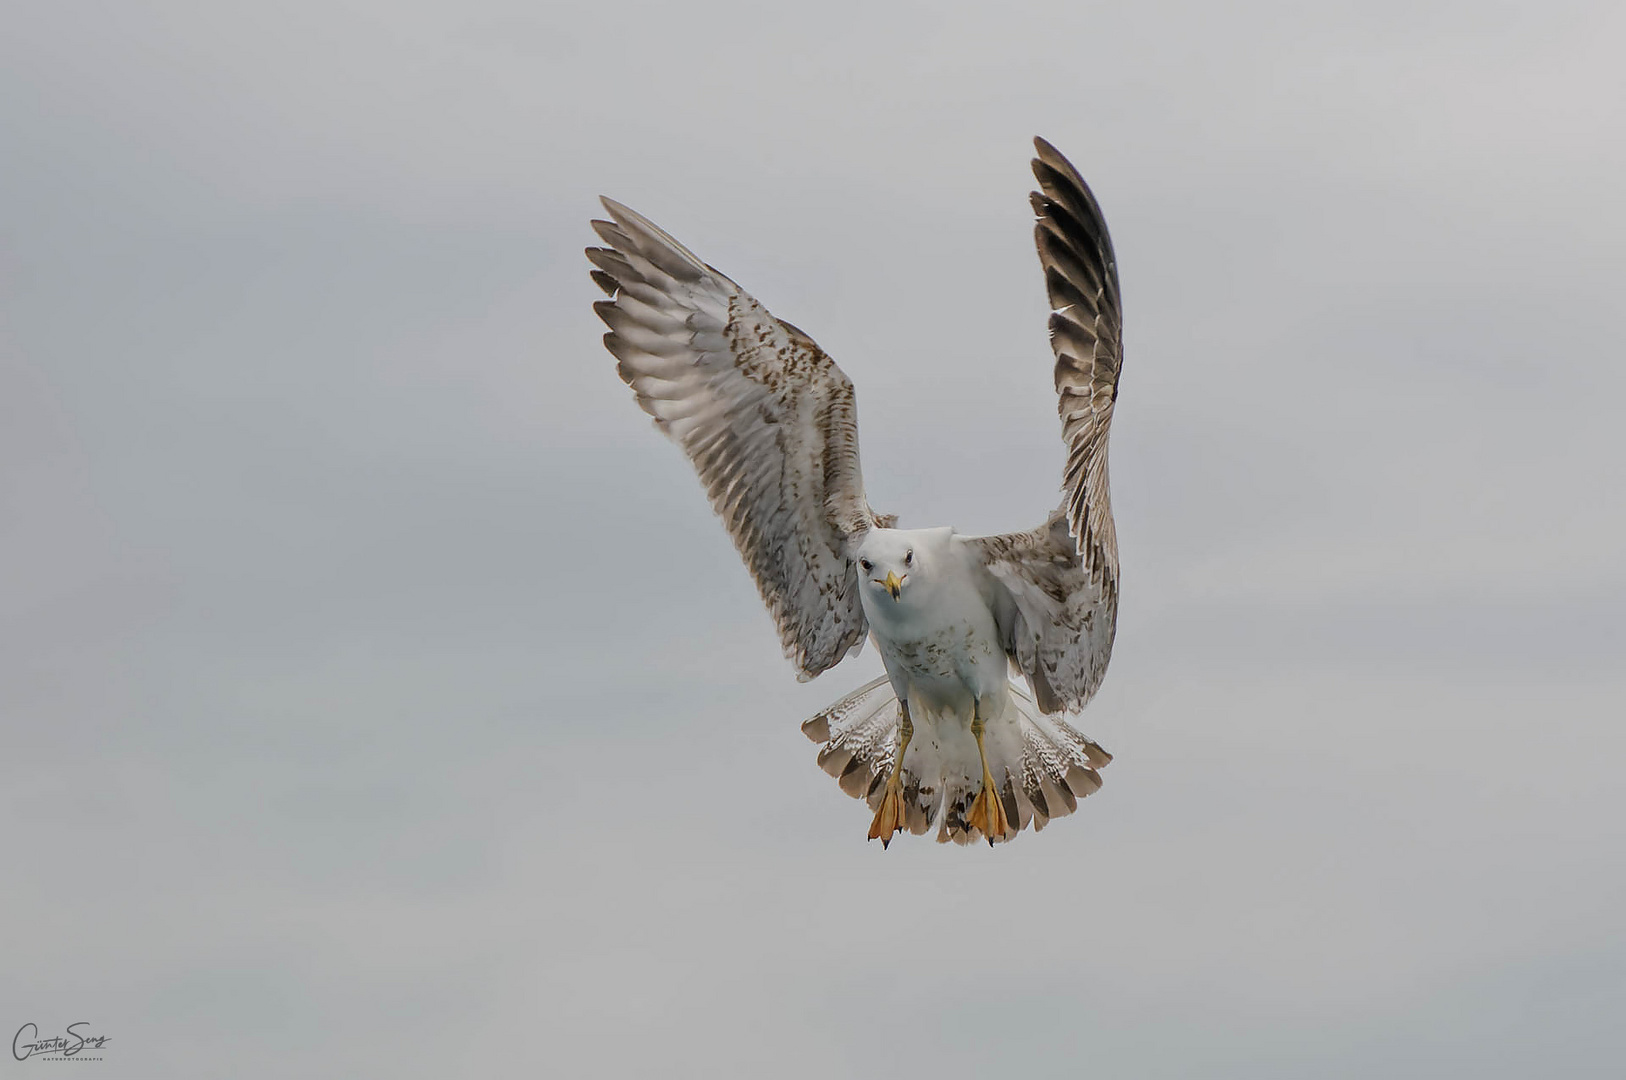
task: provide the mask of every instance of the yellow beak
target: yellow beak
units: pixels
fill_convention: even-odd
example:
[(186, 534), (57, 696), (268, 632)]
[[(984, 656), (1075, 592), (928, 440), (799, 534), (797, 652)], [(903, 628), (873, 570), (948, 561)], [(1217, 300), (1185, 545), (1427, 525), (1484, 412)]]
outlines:
[(895, 572), (889, 571), (882, 583), (887, 589), (894, 600), (898, 600), (901, 592), (902, 580), (897, 577)]

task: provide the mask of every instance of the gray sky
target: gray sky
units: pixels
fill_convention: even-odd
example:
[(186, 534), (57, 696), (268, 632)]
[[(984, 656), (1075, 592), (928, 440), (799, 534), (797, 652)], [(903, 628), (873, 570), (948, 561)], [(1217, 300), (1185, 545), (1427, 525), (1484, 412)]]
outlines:
[[(6, 886), (0, 893), (0, 1025), (90, 1023), (110, 1041), (97, 1077), (618, 1076), (1446, 1077), (1614, 1076), (1626, 1052), (1626, 851), (1623, 506), (1626, 244), (1626, 18), (1618, 4), (978, 5), (150, 4), (9, 3), (0, 51), (0, 374)], [(798, 686), (748, 579), (678, 452), (651, 432), (601, 346), (582, 252), (601, 191), (648, 214), (828, 348), (858, 385), (867, 481), (876, 507), (970, 532), (1031, 527), (1055, 501), (1062, 459), (1026, 195), (1032, 134), (1067, 152), (1100, 195), (1121, 257), (1128, 353), (1112, 453), (1125, 592), (1113, 669), (1080, 725), (1118, 756), (1080, 814), (997, 850), (865, 844), (868, 814), (816, 769), (799, 720), (879, 670), (873, 654)], [(52, 1068), (6, 1060), (6, 1077)]]

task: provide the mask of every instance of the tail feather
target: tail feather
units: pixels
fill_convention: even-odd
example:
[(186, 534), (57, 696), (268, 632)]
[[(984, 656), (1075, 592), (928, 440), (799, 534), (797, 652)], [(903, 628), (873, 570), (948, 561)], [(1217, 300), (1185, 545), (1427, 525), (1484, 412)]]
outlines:
[(850, 693), (801, 725), (809, 738), (826, 744), (817, 757), (819, 766), (837, 780), (844, 791), (856, 798), (867, 798), (876, 776), (883, 784), (889, 772), (897, 742), (898, 712), (896, 699), (884, 676)]
[[(989, 723), (983, 744), (1012, 830), (995, 841), (1008, 841), (1031, 824), (1035, 831), (1076, 809), (1078, 801), (1102, 787), (1099, 770), (1112, 760), (1109, 753), (1059, 718), (1042, 715), (1027, 688), (1013, 682), (1005, 716)], [(974, 743), (962, 721), (917, 718), (914, 736), (903, 763), (904, 827), (914, 835), (926, 834), (936, 824), (938, 841), (968, 844), (983, 837), (965, 821), (982, 782)], [(817, 761), (847, 794), (877, 809), (896, 755), (902, 711), (888, 679), (884, 675), (846, 695), (804, 723), (802, 729), (812, 741), (823, 744)]]

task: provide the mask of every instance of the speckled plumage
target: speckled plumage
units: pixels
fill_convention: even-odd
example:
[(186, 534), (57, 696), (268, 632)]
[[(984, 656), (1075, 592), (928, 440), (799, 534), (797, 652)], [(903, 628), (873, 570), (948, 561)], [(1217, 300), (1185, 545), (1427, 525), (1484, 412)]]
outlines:
[[(1114, 641), (1119, 565), (1107, 477), (1107, 439), (1121, 371), (1121, 306), (1112, 244), (1095, 198), (1074, 168), (1048, 143), (1036, 139), (1036, 241), (1052, 308), (1050, 335), (1067, 458), (1061, 507), (1031, 532), (961, 538), (950, 529), (902, 530), (867, 505), (859, 465), (855, 398), (851, 382), (806, 333), (773, 317), (760, 303), (644, 217), (606, 198), (611, 220), (592, 223), (606, 247), (588, 248), (593, 278), (610, 297), (594, 306), (609, 329), (604, 341), (640, 405), (688, 455), (776, 621), (785, 651), (806, 680), (859, 649), (867, 632), (882, 655), (888, 675), (843, 698), (803, 726), (825, 746), (819, 760), (849, 794), (877, 806), (896, 757), (905, 702), (915, 735), (902, 759), (903, 827), (920, 834), (939, 824), (938, 839), (966, 842), (981, 834), (967, 822), (968, 808), (985, 781), (970, 721), (985, 720), (984, 751), (1009, 827), (998, 841), (1072, 811), (1077, 799), (1098, 789), (1107, 753), (1052, 714), (1081, 709), (1100, 685)], [(1008, 667), (1020, 672), (1027, 688), (1011, 683)]]

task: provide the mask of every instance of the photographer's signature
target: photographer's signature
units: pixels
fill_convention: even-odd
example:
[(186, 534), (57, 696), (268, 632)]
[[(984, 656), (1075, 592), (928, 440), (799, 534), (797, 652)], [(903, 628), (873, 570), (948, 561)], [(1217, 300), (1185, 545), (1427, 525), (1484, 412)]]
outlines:
[(100, 1058), (87, 1056), (86, 1051), (100, 1051), (111, 1038), (107, 1036), (94, 1036), (79, 1029), (89, 1028), (89, 1022), (82, 1021), (67, 1025), (65, 1036), (41, 1036), (37, 1025), (31, 1022), (23, 1024), (14, 1036), (12, 1047), (14, 1058), (20, 1061), (37, 1056), (47, 1060), (78, 1057), (82, 1060), (100, 1060)]

